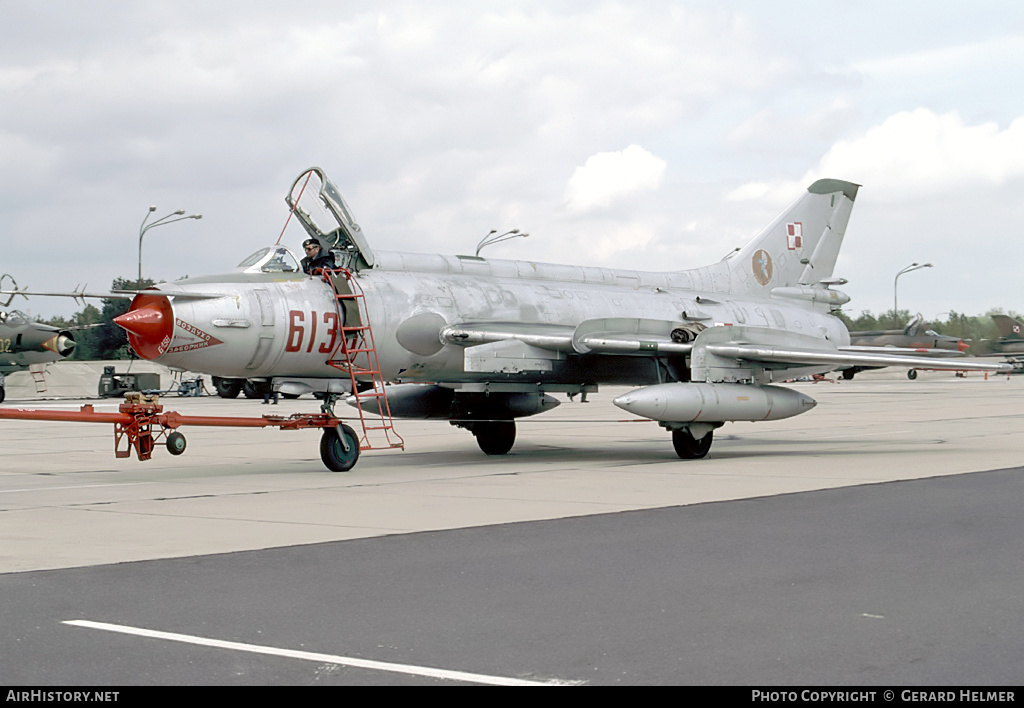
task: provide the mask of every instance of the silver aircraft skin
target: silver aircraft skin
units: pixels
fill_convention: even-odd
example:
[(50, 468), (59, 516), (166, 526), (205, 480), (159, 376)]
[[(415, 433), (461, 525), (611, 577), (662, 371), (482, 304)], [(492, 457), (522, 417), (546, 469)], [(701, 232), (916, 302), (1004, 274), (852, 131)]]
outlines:
[[(342, 348), (342, 325), (364, 317), (371, 329), (390, 413), (397, 417), (440, 418), (471, 431), (486, 454), (506, 454), (515, 442), (515, 418), (540, 413), (559, 404), (552, 394), (588, 395), (604, 384), (639, 386), (613, 402), (626, 411), (657, 421), (670, 432), (679, 457), (702, 458), (709, 452), (714, 430), (729, 421), (774, 420), (806, 412), (815, 405), (812, 398), (774, 383), (851, 366), (912, 366), (921, 360), (906, 355), (848, 350), (849, 332), (831, 313), (850, 299), (832, 287), (846, 283), (832, 274), (859, 186), (839, 179), (819, 179), (752, 240), (713, 265), (688, 270), (651, 272), (465, 256), (373, 251), (334, 184), (316, 167), (297, 178), (285, 201), (306, 231), (334, 253), (337, 265), (352, 274), (351, 281), (340, 272), (332, 278), (304, 274), (289, 249), (274, 245), (255, 252), (232, 273), (167, 282), (137, 294), (128, 313), (114, 320), (129, 332), (129, 342), (141, 357), (227, 380), (257, 381), (286, 395), (321, 392), (329, 410), (335, 398), (353, 392), (349, 371), (330, 363)], [(354, 287), (366, 302), (363, 314), (337, 300)], [(1002, 371), (1005, 364), (959, 364), (947, 368)]]

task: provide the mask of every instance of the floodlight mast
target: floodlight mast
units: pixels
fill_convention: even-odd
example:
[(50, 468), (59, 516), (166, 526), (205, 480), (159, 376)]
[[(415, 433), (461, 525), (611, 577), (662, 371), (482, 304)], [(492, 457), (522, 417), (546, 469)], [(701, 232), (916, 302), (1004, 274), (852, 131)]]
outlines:
[(137, 286), (140, 290), (142, 286), (141, 253), (143, 238), (148, 230), (157, 226), (165, 225), (187, 219), (201, 219), (203, 214), (192, 214), (185, 217), (185, 210), (181, 209), (166, 215), (154, 221), (147, 224), (148, 219), (157, 209), (156, 205), (151, 205), (140, 227), (139, 235), (138, 256), (138, 275)]
[(894, 320), (896, 320), (898, 325), (898, 298), (897, 294), (898, 280), (900, 276), (906, 273), (925, 268), (930, 268), (934, 265), (930, 263), (920, 264), (914, 262), (897, 273), (894, 280)]
[(476, 249), (475, 256), (479, 257), (479, 253), (484, 247), (519, 237), (525, 238), (530, 235), (527, 233), (521, 233), (519, 229), (514, 229), (497, 235), (497, 230), (491, 230), (478, 244)]

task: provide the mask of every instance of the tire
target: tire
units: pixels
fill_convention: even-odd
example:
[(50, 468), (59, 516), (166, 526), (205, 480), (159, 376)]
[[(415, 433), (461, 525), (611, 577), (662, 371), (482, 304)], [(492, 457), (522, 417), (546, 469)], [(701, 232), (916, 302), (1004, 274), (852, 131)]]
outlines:
[(516, 438), (516, 427), (514, 421), (488, 421), (474, 424), (472, 431), (480, 448), (485, 454), (494, 456), (507, 454), (513, 446)]
[(229, 399), (237, 398), (242, 388), (242, 380), (238, 379), (223, 378), (214, 376), (212, 382), (218, 396), (222, 398)]
[[(320, 446), (321, 458), (325, 466), (330, 470), (336, 472), (348, 472), (358, 461), (360, 450), (358, 437), (351, 427), (343, 424), (336, 428), (324, 428)], [(345, 450), (339, 437), (339, 427), (341, 432), (345, 437), (348, 444), (349, 450)]]
[(166, 441), (166, 446), (169, 453), (176, 456), (182, 454), (186, 448), (186, 441), (185, 436), (181, 433), (176, 431), (168, 434)]
[(681, 429), (677, 429), (672, 431), (672, 439), (674, 448), (678, 456), (682, 459), (701, 459), (707, 456), (713, 441), (713, 431), (709, 431), (703, 438), (697, 440), (690, 434), (689, 430)]
[(907, 375), (908, 379), (913, 380), (917, 379), (918, 373), (916, 369), (909, 369)]

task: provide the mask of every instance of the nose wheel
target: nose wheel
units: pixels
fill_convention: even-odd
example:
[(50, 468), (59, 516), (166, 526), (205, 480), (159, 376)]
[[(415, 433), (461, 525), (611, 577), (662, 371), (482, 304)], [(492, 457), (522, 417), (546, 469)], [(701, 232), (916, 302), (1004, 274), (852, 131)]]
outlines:
[(322, 435), (320, 449), (322, 461), (329, 470), (337, 472), (348, 472), (358, 461), (360, 450), (359, 440), (354, 430), (347, 425), (341, 424), (332, 428), (325, 428)]

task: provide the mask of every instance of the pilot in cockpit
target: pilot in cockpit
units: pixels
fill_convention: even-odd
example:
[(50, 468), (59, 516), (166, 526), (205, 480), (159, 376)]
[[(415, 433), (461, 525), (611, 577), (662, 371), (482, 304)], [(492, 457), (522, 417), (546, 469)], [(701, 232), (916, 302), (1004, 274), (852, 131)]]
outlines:
[(319, 241), (314, 238), (309, 238), (303, 242), (303, 247), (307, 255), (302, 259), (301, 263), (303, 271), (308, 274), (315, 274), (314, 271), (319, 271), (325, 269), (334, 269), (336, 266), (333, 254), (329, 251), (325, 251), (321, 246)]

